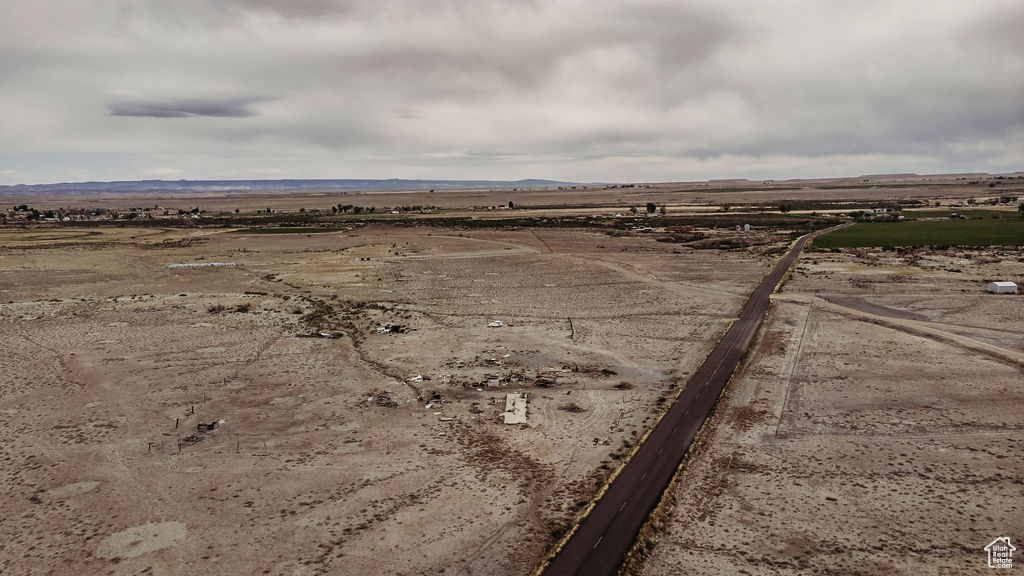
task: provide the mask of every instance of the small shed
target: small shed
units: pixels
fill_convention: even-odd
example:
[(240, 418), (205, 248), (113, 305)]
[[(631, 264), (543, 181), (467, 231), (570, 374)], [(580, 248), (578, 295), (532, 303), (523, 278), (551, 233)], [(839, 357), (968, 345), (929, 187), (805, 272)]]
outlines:
[(1018, 290), (1018, 287), (1016, 283), (1007, 281), (995, 281), (988, 284), (988, 292), (998, 294), (1017, 294)]

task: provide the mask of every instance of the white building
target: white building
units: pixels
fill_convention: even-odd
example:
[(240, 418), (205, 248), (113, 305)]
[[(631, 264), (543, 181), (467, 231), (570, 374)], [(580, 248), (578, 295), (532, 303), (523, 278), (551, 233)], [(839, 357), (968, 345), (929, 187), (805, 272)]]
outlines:
[(1014, 282), (1002, 281), (996, 281), (990, 283), (988, 286), (988, 292), (999, 294), (1016, 294), (1018, 291), (1018, 286)]

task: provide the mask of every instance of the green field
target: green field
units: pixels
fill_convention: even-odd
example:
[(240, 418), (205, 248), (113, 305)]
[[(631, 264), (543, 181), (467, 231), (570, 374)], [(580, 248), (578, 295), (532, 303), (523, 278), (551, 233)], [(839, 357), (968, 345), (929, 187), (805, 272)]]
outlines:
[(968, 246), (983, 246), (998, 245), (1017, 246), (1024, 245), (1024, 218), (1014, 216), (995, 219), (944, 220), (859, 223), (818, 237), (813, 242), (813, 248), (820, 249), (862, 247)]

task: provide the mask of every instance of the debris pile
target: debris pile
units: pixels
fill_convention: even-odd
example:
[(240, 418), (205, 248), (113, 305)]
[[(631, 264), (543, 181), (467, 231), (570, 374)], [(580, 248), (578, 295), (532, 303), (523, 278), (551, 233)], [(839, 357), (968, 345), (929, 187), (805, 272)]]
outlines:
[(374, 392), (368, 399), (368, 401), (373, 402), (378, 406), (385, 407), (394, 407), (398, 406), (398, 402), (393, 397), (391, 393), (387, 391)]

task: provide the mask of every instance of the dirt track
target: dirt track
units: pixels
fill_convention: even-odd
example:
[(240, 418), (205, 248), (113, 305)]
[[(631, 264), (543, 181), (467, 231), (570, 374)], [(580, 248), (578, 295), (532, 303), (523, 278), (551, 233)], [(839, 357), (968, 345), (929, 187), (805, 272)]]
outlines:
[(739, 316), (694, 375), (690, 378), (682, 392), (580, 525), (572, 536), (543, 572), (548, 575), (590, 575), (615, 574), (639, 531), (677, 470), (693, 439), (710, 413), (753, 337), (768, 306), (769, 298), (799, 255), (809, 237), (801, 237), (755, 288)]
[[(642, 571), (648, 576), (751, 574), (981, 574), (987, 571), (984, 547), (998, 535), (1022, 533), (1020, 487), (1024, 471), (1020, 460), (1023, 392), (1020, 365), (1009, 357), (979, 352), (978, 342), (1018, 355), (1024, 351), (1024, 337), (1016, 327), (1024, 310), (1024, 298), (985, 294), (985, 279), (1019, 272), (1017, 250), (917, 251), (899, 255), (865, 250), (846, 253), (807, 253), (774, 304), (749, 362), (737, 373), (716, 413), (707, 440), (689, 462), (675, 490), (675, 508)], [(895, 312), (886, 318), (824, 302), (819, 295), (836, 295)], [(923, 320), (894, 318), (911, 314)]]

